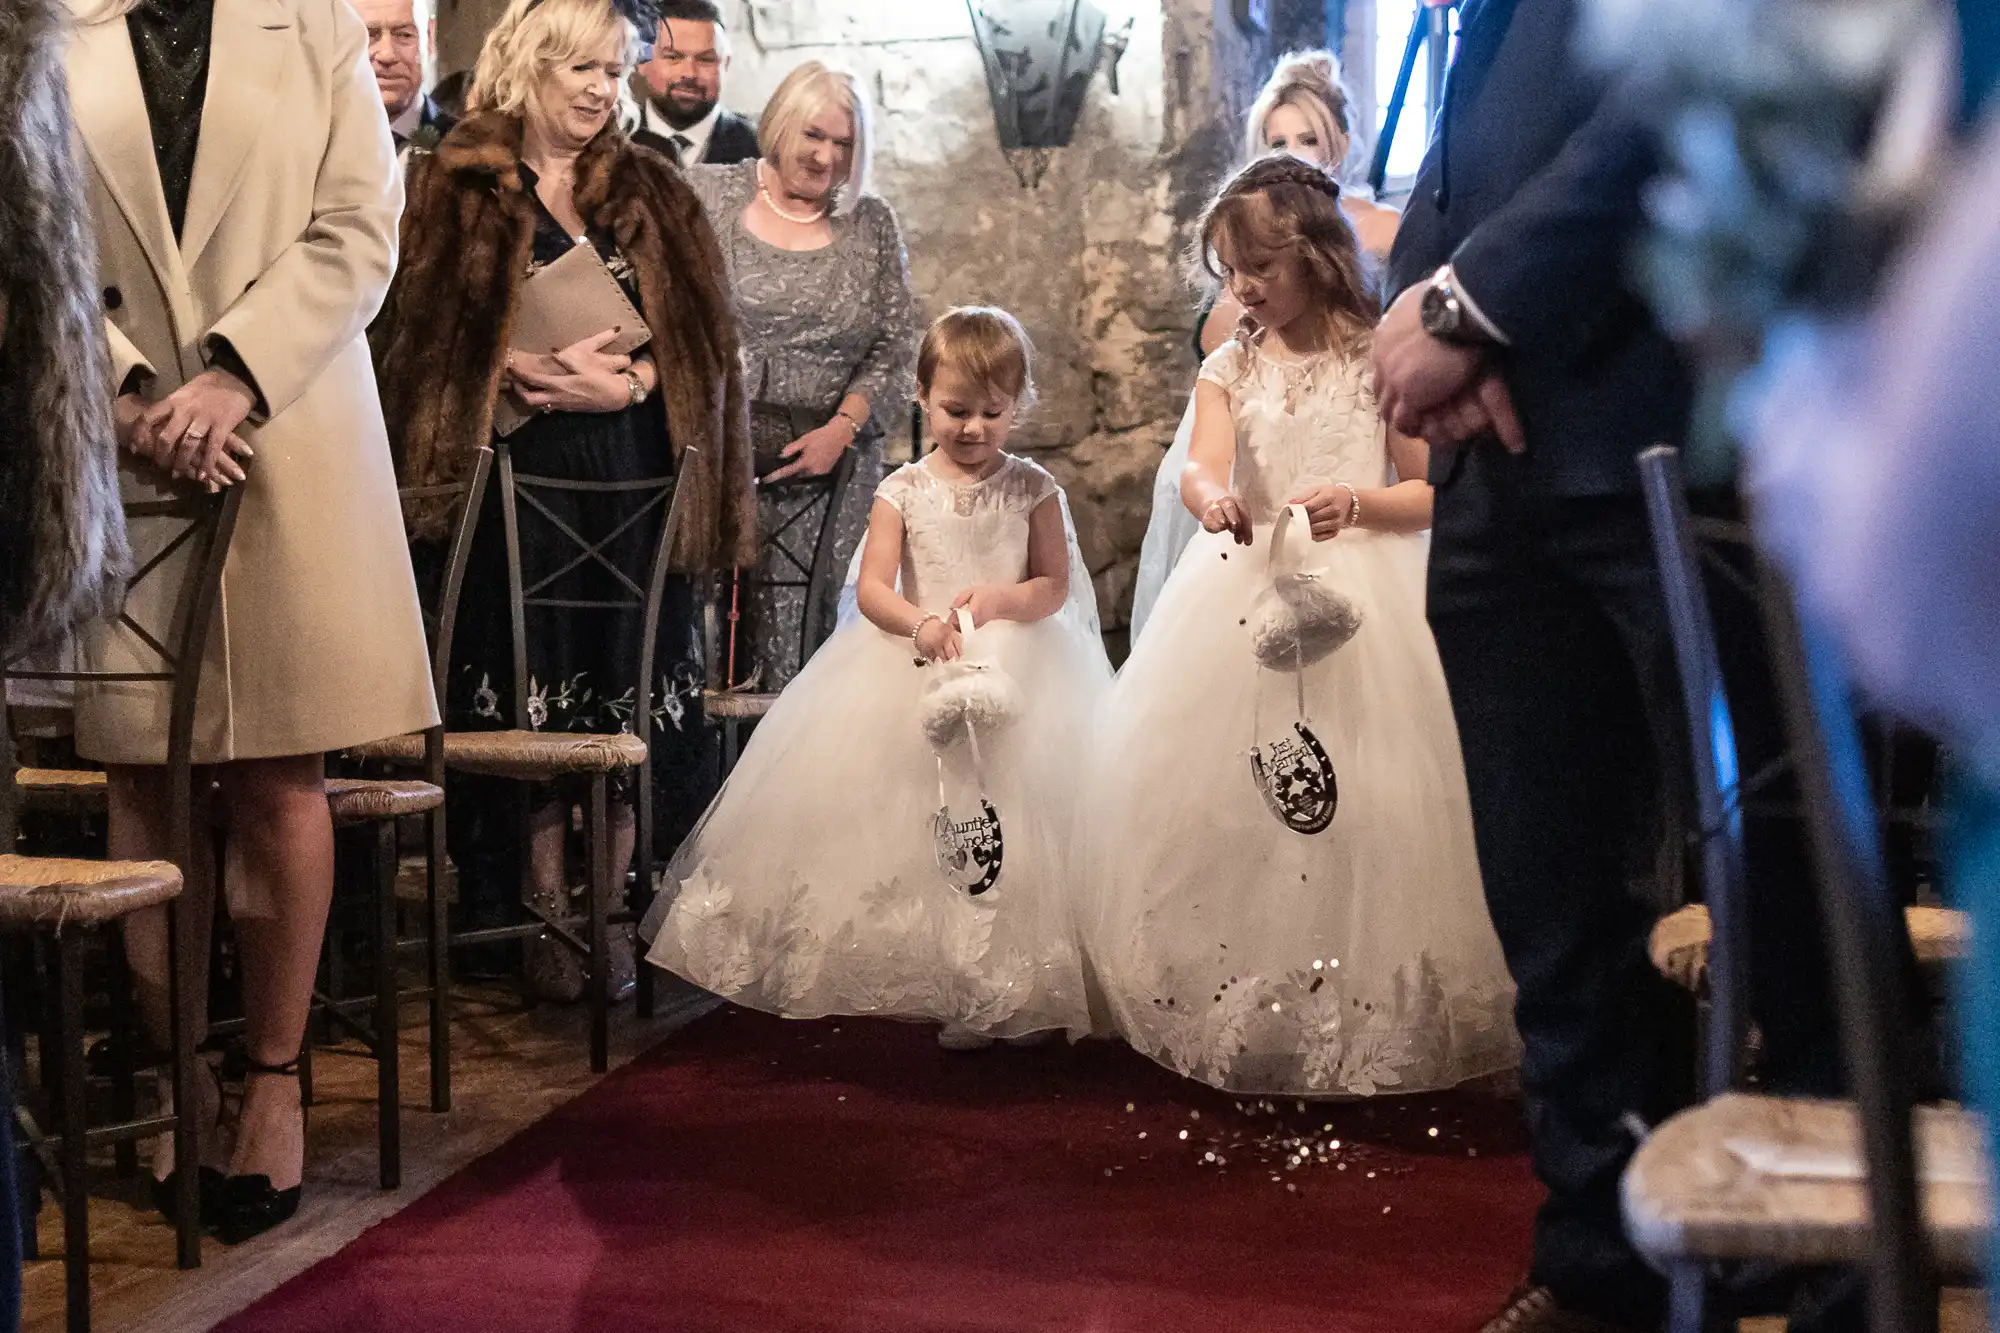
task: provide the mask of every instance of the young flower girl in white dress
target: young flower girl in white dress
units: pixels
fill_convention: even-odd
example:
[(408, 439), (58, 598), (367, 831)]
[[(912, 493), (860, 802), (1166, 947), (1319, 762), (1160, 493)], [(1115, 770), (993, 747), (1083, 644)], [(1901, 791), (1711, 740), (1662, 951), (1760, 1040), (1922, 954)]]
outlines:
[(1091, 593), (1059, 486), (1040, 466), (1002, 451), (1018, 411), (1031, 399), (1030, 347), (1019, 323), (1003, 311), (970, 307), (949, 312), (930, 329), (919, 356), (919, 394), (936, 450), (888, 477), (878, 489), (853, 588), (857, 608), (780, 696), (709, 811), (668, 867), (668, 890), (654, 916), (650, 961), (735, 1002), (793, 1017), (864, 1014), (941, 1022), (941, 1043), (958, 1049), (1058, 1030), (1080, 1037), (1091, 1027), (1073, 925), (1072, 836), (1090, 724), (1111, 680)]
[(1087, 812), (1092, 871), (1080, 919), (1097, 986), (1116, 1028), (1136, 1049), (1182, 1073), (1234, 1092), (1357, 1096), (1438, 1089), (1517, 1064), (1510, 981), (1484, 902), (1454, 721), (1424, 608), (1430, 498), (1421, 443), (1386, 439), (1373, 398), (1366, 346), (1375, 313), (1333, 179), (1294, 158), (1265, 158), (1245, 168), (1210, 206), (1202, 242), (1248, 314), (1244, 329), (1202, 366), (1183, 499), (1204, 527), (1179, 561), (1105, 708)]

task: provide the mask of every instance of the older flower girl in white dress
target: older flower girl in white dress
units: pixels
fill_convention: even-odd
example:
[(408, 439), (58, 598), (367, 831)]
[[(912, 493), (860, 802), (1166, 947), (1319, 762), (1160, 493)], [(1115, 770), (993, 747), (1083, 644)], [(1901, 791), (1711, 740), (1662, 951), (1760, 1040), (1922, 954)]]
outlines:
[(1217, 1087), (1252, 1093), (1355, 1095), (1443, 1088), (1517, 1063), (1511, 985), (1484, 902), (1454, 721), (1423, 605), (1431, 499), (1422, 444), (1397, 439), (1392, 457), (1373, 399), (1366, 347), (1374, 312), (1334, 181), (1311, 164), (1274, 156), (1247, 166), (1210, 207), (1203, 242), (1249, 315), (1244, 330), (1206, 361), (1197, 384), (1193, 443), (1181, 493), (1204, 527), (1181, 557), (1104, 711), (1087, 814), (1092, 866), (1081, 928), (1109, 1023), (1143, 1054)]
[(891, 475), (878, 489), (854, 588), (857, 609), (779, 697), (710, 810), (668, 867), (668, 892), (653, 916), (650, 961), (739, 1003), (793, 1017), (869, 1014), (940, 1022), (942, 1044), (960, 1049), (1057, 1030), (1082, 1036), (1090, 1024), (1073, 922), (1073, 827), (1091, 721), (1110, 681), (1092, 596), (1059, 486), (1040, 466), (1002, 451), (1018, 411), (1031, 396), (1030, 347), (1017, 321), (1003, 311), (971, 307), (950, 312), (930, 329), (919, 357), (919, 389), (935, 451)]

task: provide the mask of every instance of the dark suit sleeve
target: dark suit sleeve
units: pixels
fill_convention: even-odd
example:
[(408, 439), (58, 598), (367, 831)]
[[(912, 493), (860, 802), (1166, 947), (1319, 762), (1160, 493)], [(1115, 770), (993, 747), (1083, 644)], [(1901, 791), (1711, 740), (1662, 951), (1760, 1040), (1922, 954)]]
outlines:
[(1628, 78), (1608, 90), (1590, 117), (1574, 131), (1557, 156), (1469, 234), (1453, 254), (1451, 263), (1463, 289), (1516, 348), (1559, 357), (1575, 355), (1602, 314), (1625, 294), (1625, 258), (1643, 220), (1643, 190), (1661, 167), (1658, 139), (1642, 111), (1647, 91), (1638, 80)]

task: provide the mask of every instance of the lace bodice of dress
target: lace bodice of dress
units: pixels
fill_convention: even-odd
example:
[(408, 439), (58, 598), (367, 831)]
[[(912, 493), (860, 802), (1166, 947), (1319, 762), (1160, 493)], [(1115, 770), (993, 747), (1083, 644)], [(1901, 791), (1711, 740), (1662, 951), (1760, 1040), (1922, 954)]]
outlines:
[(1333, 354), (1293, 363), (1233, 340), (1214, 352), (1202, 366), (1201, 378), (1218, 384), (1229, 396), (1237, 443), (1232, 486), (1249, 510), (1253, 522), (1272, 522), (1285, 502), (1302, 487), (1345, 481), (1368, 489), (1388, 484), (1392, 478), (1367, 359)]
[(962, 485), (945, 481), (922, 462), (905, 465), (882, 482), (876, 495), (899, 509), (906, 527), (900, 584), (904, 597), (922, 609), (944, 612), (958, 593), (975, 584), (1020, 582), (1028, 576), (1030, 513), (1058, 490), (1056, 482), (1044, 469), (1025, 459), (1007, 454), (1001, 467), (983, 481)]

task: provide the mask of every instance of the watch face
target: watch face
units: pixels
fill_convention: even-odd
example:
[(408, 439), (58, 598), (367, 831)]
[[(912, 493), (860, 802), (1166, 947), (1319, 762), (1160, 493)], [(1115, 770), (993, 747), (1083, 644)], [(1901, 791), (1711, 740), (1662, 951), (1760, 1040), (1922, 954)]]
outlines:
[(1456, 338), (1461, 333), (1461, 309), (1455, 298), (1444, 288), (1434, 285), (1426, 290), (1420, 306), (1421, 323), (1427, 332), (1442, 339)]

